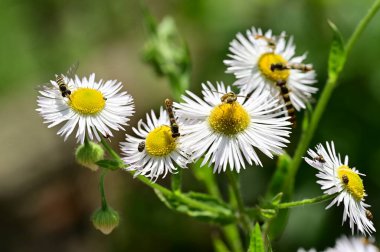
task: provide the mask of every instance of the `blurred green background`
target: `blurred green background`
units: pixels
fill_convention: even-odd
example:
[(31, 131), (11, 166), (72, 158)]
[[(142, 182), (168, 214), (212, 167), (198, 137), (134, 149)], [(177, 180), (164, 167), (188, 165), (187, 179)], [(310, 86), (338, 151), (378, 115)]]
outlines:
[[(152, 191), (123, 171), (115, 172), (106, 177), (106, 190), (110, 204), (121, 214), (121, 225), (111, 235), (105, 236), (93, 229), (89, 220), (93, 210), (99, 206), (98, 175), (75, 164), (73, 154), (76, 143), (72, 137), (66, 142), (55, 134), (59, 128), (47, 129), (36, 111), (36, 86), (46, 82), (78, 60), (80, 64), (78, 74), (87, 76), (94, 71), (99, 79), (117, 79), (125, 83), (125, 88), (135, 99), (136, 113), (131, 122), (132, 126), (152, 108), (156, 110), (170, 94), (166, 80), (157, 77), (152, 69), (141, 61), (141, 51), (147, 36), (139, 3), (135, 0), (93, 1), (0, 0), (0, 117), (1, 122), (0, 139), (0, 251), (208, 251), (212, 251), (211, 236), (218, 232), (216, 228), (170, 211), (160, 203)], [(318, 87), (322, 89), (326, 76), (327, 58), (331, 36), (326, 20), (332, 20), (347, 38), (371, 4), (371, 0), (312, 0), (308, 1), (272, 0), (177, 0), (157, 1), (145, 1), (153, 15), (160, 19), (169, 14), (176, 20), (178, 29), (189, 45), (192, 61), (191, 89), (198, 92), (203, 81), (233, 83), (233, 75), (226, 75), (222, 60), (226, 58), (229, 43), (237, 32), (243, 32), (252, 26), (271, 29), (277, 34), (284, 30), (294, 35), (298, 54), (308, 51), (307, 63), (313, 63), (318, 74)], [(380, 199), (378, 193), (380, 186), (380, 132), (380, 73), (379, 69), (380, 61), (380, 14), (378, 14), (356, 44), (311, 145), (333, 139), (340, 154), (349, 154), (351, 164), (367, 175), (364, 179), (367, 195), (366, 202), (372, 205), (375, 226), (379, 228)], [(350, 234), (348, 223), (341, 227), (342, 207), (324, 210), (325, 204), (291, 209), (288, 226), (280, 239), (273, 243), (274, 251), (294, 251), (299, 247), (323, 249), (334, 244), (335, 239), (344, 233)], [(249, 205), (254, 206), (263, 192), (274, 169), (275, 162), (263, 156), (264, 168), (252, 168), (241, 172), (244, 198)], [(315, 170), (303, 163), (297, 177), (294, 200), (320, 195), (321, 191), (316, 183)], [(195, 186), (191, 171), (185, 171), (185, 187), (203, 191), (202, 186)], [(299, 137), (299, 127), (292, 135), (292, 142), (286, 151), (292, 154)], [(118, 132), (112, 142), (115, 149), (124, 137), (124, 132)]]

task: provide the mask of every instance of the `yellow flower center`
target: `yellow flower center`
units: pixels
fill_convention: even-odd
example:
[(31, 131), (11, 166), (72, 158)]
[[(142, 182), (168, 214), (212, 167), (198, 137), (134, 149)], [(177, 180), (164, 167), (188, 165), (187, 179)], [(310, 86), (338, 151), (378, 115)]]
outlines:
[(343, 165), (338, 168), (338, 175), (341, 180), (342, 184), (349, 193), (358, 201), (362, 200), (365, 192), (364, 187), (362, 180), (359, 175), (352, 170), (352, 169), (345, 165)]
[(240, 132), (245, 130), (248, 126), (250, 122), (250, 117), (247, 112), (238, 102), (235, 101), (231, 103), (223, 103), (217, 106), (212, 110), (210, 115), (208, 119), (209, 124), (214, 131), (229, 136), (234, 135)]
[(290, 73), (290, 71), (286, 69), (282, 69), (274, 68), (276, 69), (271, 69), (272, 65), (279, 64), (287, 65), (287, 61), (280, 55), (272, 53), (266, 53), (261, 56), (258, 62), (258, 66), (261, 72), (264, 76), (270, 80), (275, 81), (283, 80), (287, 80)]
[(99, 91), (94, 89), (88, 88), (80, 88), (76, 90), (71, 93), (70, 98), (70, 104), (71, 108), (81, 114), (86, 115), (90, 115), (95, 114), (101, 111), (105, 106), (105, 100), (102, 93)]
[(176, 139), (172, 137), (172, 133), (170, 127), (166, 125), (163, 125), (153, 130), (147, 135), (145, 143), (146, 152), (150, 155), (153, 156), (166, 156), (172, 152), (176, 147)]

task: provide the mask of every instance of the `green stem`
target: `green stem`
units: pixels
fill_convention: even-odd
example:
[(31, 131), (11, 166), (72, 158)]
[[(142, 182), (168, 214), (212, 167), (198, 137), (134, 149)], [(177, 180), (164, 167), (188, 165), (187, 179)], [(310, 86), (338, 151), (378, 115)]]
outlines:
[(309, 199), (306, 199), (299, 201), (288, 202), (279, 204), (278, 207), (280, 209), (292, 208), (293, 207), (301, 206), (323, 202), (331, 199), (335, 197), (336, 197), (337, 194), (333, 194), (331, 195), (324, 195)]
[(102, 210), (106, 210), (108, 208), (108, 204), (107, 204), (105, 192), (104, 187), (104, 179), (106, 172), (106, 170), (104, 169), (102, 169), (100, 177), (99, 185), (101, 197), (101, 206)]
[[(299, 167), (302, 160), (302, 157), (306, 151), (314, 134), (318, 124), (333, 91), (336, 86), (337, 82), (340, 72), (334, 76), (330, 76), (327, 81), (315, 110), (311, 117), (311, 121), (309, 126), (302, 135), (294, 155), (293, 160), (290, 166), (290, 180), (291, 182), (297, 173)], [(361, 20), (345, 46), (345, 59), (347, 59), (348, 55), (351, 51), (353, 46), (361, 34), (380, 7), (380, 0), (376, 0), (372, 6), (369, 10), (366, 16)], [(342, 65), (342, 70), (345, 64), (345, 60)]]
[(110, 154), (111, 157), (122, 164), (123, 162), (123, 161), (120, 157), (112, 148), (108, 143), (102, 136), (101, 138), (101, 143), (109, 154)]
[(249, 234), (252, 228), (250, 220), (246, 212), (240, 189), (239, 183), (237, 175), (230, 171), (227, 172), (227, 177), (229, 181), (229, 186), (230, 184), (235, 199), (237, 203), (237, 208), (239, 215), (239, 219), (243, 228), (247, 235), (248, 234)]

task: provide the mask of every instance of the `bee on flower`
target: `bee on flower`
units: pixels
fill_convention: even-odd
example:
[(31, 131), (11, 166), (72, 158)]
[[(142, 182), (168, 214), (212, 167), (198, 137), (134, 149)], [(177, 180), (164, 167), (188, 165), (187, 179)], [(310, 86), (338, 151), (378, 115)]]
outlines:
[(209, 161), (209, 165), (214, 164), (214, 172), (226, 171), (228, 165), (230, 170), (235, 170), (240, 173), (241, 168), (245, 168), (245, 163), (263, 166), (257, 154), (257, 149), (272, 158), (274, 154), (279, 154), (283, 153), (282, 148), (286, 147), (290, 133), (289, 128), (290, 123), (284, 115), (282, 110), (283, 106), (278, 104), (277, 98), (268, 96), (267, 92), (261, 93), (255, 92), (250, 96), (235, 95), (228, 86), (227, 89), (223, 83), (217, 83), (217, 89), (209, 82), (202, 85), (203, 100), (188, 90), (186, 95), (182, 95), (183, 102), (173, 104), (177, 109), (177, 115), (185, 124), (182, 128), (183, 142), (185, 146), (193, 152), (194, 160), (204, 156), (202, 166)]
[[(101, 141), (101, 136), (113, 137), (111, 130), (124, 130), (123, 126), (127, 125), (129, 118), (134, 112), (133, 98), (125, 91), (120, 92), (123, 86), (122, 83), (115, 80), (99, 81), (95, 81), (95, 74), (91, 74), (88, 80), (85, 76), (81, 81), (77, 75), (73, 80), (64, 75), (59, 75), (59, 80), (51, 80), (49, 85), (43, 86), (39, 91), (39, 95), (37, 99), (38, 108), (36, 109), (44, 119), (44, 123), (47, 123), (49, 128), (65, 122), (57, 134), (63, 136), (65, 141), (72, 133), (77, 126), (77, 130), (75, 136), (82, 145), (86, 137), (90, 140), (94, 140)], [(62, 90), (63, 84), (66, 90), (64, 94)]]
[[(143, 175), (154, 181), (161, 176), (164, 177), (169, 173), (176, 173), (178, 168), (176, 167), (186, 168), (187, 163), (192, 162), (190, 154), (184, 150), (182, 142), (182, 136), (173, 135), (170, 119), (168, 113), (161, 107), (158, 119), (153, 111), (146, 114), (146, 123), (141, 120), (137, 123), (137, 128), (133, 127), (133, 130), (137, 137), (126, 134), (126, 141), (120, 144), (123, 155), (123, 159), (128, 167), (128, 170), (136, 171), (135, 176)], [(182, 125), (180, 121), (176, 121), (180, 131), (181, 131)]]
[(260, 29), (253, 28), (246, 31), (246, 37), (239, 32), (236, 37), (230, 44), (229, 50), (230, 50), (229, 58), (223, 61), (228, 67), (226, 72), (234, 74), (237, 79), (233, 84), (240, 88), (243, 93), (249, 94), (256, 90), (262, 91), (269, 90), (273, 96), (281, 96), (279, 101), (286, 104), (285, 105), (292, 122), (295, 120), (295, 113), (294, 108), (298, 111), (306, 108), (306, 104), (310, 99), (313, 93), (316, 93), (318, 89), (312, 86), (316, 81), (316, 75), (311, 65), (306, 65), (301, 63), (306, 59), (306, 54), (299, 56), (295, 56), (295, 47), (292, 36), (287, 42), (285, 32), (283, 32), (278, 36), (273, 36), (271, 29), (264, 33)]

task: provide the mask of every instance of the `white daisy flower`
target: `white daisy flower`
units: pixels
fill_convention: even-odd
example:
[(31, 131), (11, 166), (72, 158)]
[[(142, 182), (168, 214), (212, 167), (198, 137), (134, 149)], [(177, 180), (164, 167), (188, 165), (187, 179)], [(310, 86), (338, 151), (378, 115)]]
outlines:
[(362, 180), (359, 175), (365, 176), (363, 174), (359, 173), (357, 169), (348, 167), (348, 156), (345, 156), (344, 162), (341, 161), (340, 154), (336, 155), (334, 144), (332, 141), (330, 145), (327, 141), (326, 144), (326, 149), (322, 144), (318, 144), (315, 152), (311, 149), (307, 150), (310, 158), (305, 157), (305, 160), (308, 164), (315, 168), (319, 171), (316, 176), (320, 179), (316, 182), (321, 185), (321, 188), (325, 194), (331, 195), (338, 194), (334, 199), (326, 208), (327, 209), (336, 204), (339, 206), (343, 201), (344, 208), (342, 225), (347, 220), (347, 216), (350, 220), (350, 227), (353, 233), (355, 228), (354, 226), (356, 223), (357, 230), (364, 234), (370, 234), (375, 231), (375, 230), (372, 220), (372, 214), (366, 208), (371, 207), (364, 202), (366, 194)]
[(329, 248), (324, 252), (379, 252), (379, 250), (376, 246), (372, 244), (372, 242), (365, 238), (355, 237), (348, 238), (345, 236), (343, 236), (337, 240), (334, 248)]
[[(137, 137), (134, 137), (126, 134), (126, 142), (121, 143), (121, 149), (125, 157), (123, 159), (128, 166), (128, 170), (136, 170), (135, 176), (139, 175), (143, 175), (155, 181), (161, 174), (164, 178), (168, 173), (176, 173), (177, 167), (186, 168), (186, 164), (191, 162), (190, 156), (182, 149), (182, 136), (177, 137), (173, 137), (167, 112), (162, 109), (161, 106), (159, 119), (152, 110), (150, 117), (148, 112), (146, 118), (147, 123), (140, 120), (136, 128), (132, 128)], [(182, 124), (178, 122), (180, 133), (181, 132)]]
[[(209, 81), (207, 85), (202, 84), (203, 89), (202, 93), (204, 97), (203, 100), (191, 92), (187, 90), (187, 96), (182, 96), (183, 103), (175, 103), (174, 106), (178, 109), (177, 114), (181, 119), (185, 120), (190, 124), (184, 126), (182, 131), (184, 145), (193, 151), (193, 156), (196, 160), (205, 154), (202, 165), (215, 163), (214, 168), (214, 172), (226, 171), (228, 164), (230, 170), (236, 170), (238, 173), (242, 167), (245, 168), (245, 160), (251, 166), (253, 162), (257, 165), (263, 166), (256, 152), (255, 148), (272, 158), (274, 154), (282, 154), (282, 149), (289, 142), (286, 138), (290, 135), (289, 127), (290, 123), (284, 115), (284, 111), (278, 110), (283, 107), (277, 103), (277, 99), (270, 97), (265, 93), (260, 95), (256, 92), (249, 97), (237, 96), (232, 93), (230, 87), (226, 89), (223, 83), (217, 83), (217, 90)], [(228, 98), (225, 101), (221, 101), (221, 99)]]
[[(273, 36), (270, 29), (265, 34), (259, 29), (252, 28), (246, 32), (246, 38), (240, 32), (231, 43), (229, 49), (231, 54), (227, 55), (231, 58), (223, 61), (228, 67), (226, 73), (233, 73), (238, 80), (233, 84), (240, 88), (242, 92), (248, 94), (255, 90), (270, 90), (272, 95), (287, 95), (283, 92), (288, 92), (292, 105), (298, 110), (306, 108), (305, 104), (318, 89), (312, 86), (316, 81), (316, 76), (315, 72), (310, 65), (304, 65), (300, 63), (306, 58), (306, 54), (300, 56), (294, 57), (295, 51), (295, 47), (292, 36), (286, 43), (285, 36), (285, 32), (282, 32), (280, 36)], [(280, 82), (286, 81), (286, 90), (281, 90)], [(282, 102), (286, 102), (281, 99)]]
[(45, 123), (47, 123), (49, 128), (65, 122), (57, 134), (63, 136), (65, 141), (74, 130), (78, 124), (76, 135), (77, 141), (83, 144), (85, 137), (91, 140), (101, 140), (99, 133), (104, 136), (109, 137), (113, 136), (111, 129), (115, 130), (124, 129), (121, 125), (127, 125), (129, 118), (134, 112), (133, 98), (126, 92), (119, 92), (122, 88), (122, 83), (115, 80), (110, 80), (103, 82), (103, 80), (95, 81), (95, 74), (91, 74), (88, 79), (84, 77), (81, 81), (77, 75), (73, 80), (63, 75), (64, 81), (71, 93), (64, 97), (61, 92), (57, 81), (51, 80), (51, 86), (44, 86), (39, 92), (40, 96), (37, 97), (38, 108), (37, 110), (43, 118)]

